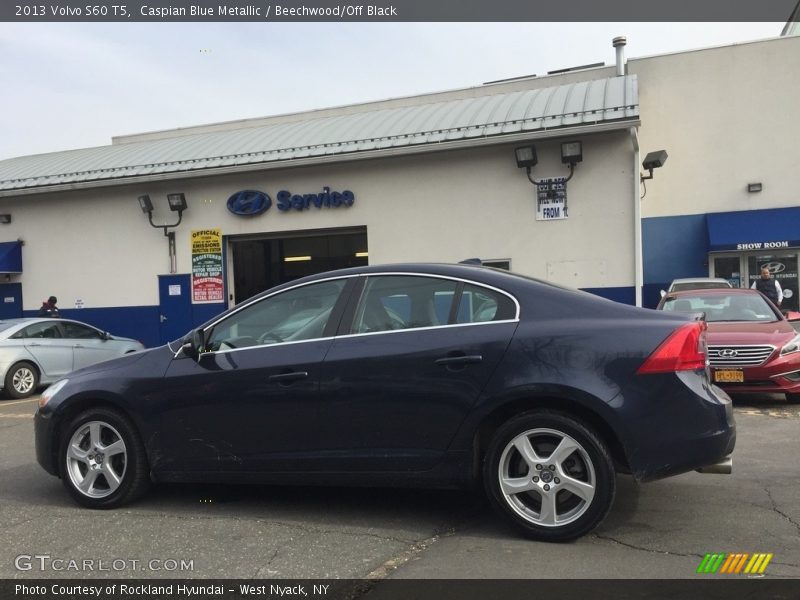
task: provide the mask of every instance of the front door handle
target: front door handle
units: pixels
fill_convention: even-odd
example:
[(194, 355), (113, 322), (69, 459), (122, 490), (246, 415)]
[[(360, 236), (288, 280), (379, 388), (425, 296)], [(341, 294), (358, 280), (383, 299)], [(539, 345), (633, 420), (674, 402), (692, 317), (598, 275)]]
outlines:
[(482, 355), (461, 355), (459, 356), (450, 356), (438, 359), (435, 362), (436, 365), (445, 366), (455, 366), (469, 364), (473, 364), (482, 362)]
[(294, 371), (292, 372), (284, 373), (268, 376), (268, 382), (287, 383), (298, 380), (308, 378), (308, 372), (304, 371)]

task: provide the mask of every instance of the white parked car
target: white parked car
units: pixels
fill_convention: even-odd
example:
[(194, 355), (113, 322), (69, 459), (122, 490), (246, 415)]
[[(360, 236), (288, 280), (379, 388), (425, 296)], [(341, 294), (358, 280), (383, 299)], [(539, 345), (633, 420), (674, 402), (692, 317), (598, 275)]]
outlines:
[(728, 280), (721, 278), (698, 277), (696, 278), (684, 278), (674, 279), (667, 290), (660, 291), (662, 297), (668, 293), (680, 291), (689, 291), (701, 289), (709, 289), (734, 288)]
[(106, 360), (144, 349), (144, 345), (136, 340), (114, 336), (81, 322), (57, 318), (20, 318), (0, 321), (0, 384), (12, 398), (22, 398), (32, 395), (40, 385), (53, 383), (72, 371)]

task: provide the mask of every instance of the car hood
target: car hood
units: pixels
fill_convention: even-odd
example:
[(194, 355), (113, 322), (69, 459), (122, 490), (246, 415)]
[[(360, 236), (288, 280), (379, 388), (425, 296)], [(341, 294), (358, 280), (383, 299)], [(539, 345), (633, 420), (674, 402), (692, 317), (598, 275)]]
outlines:
[(92, 375), (128, 367), (140, 361), (146, 357), (151, 357), (154, 355), (160, 355), (165, 353), (172, 354), (166, 346), (162, 346), (156, 348), (148, 349), (127, 354), (123, 356), (105, 361), (71, 372), (68, 376), (69, 379), (74, 380), (82, 376)]
[(798, 334), (787, 321), (776, 321), (774, 322), (708, 322), (707, 340), (709, 345), (758, 345), (767, 344), (780, 347)]

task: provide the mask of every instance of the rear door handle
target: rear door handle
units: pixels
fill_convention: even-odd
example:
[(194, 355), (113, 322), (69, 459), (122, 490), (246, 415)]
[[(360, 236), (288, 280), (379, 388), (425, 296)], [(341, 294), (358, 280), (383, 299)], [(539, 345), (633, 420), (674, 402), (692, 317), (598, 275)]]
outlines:
[(462, 365), (469, 364), (473, 364), (482, 362), (482, 355), (463, 355), (461, 356), (452, 356), (438, 359), (435, 361), (435, 365), (446, 366)]
[(269, 376), (267, 381), (281, 383), (286, 383), (297, 380), (304, 379), (308, 377), (308, 372), (304, 371), (297, 371), (291, 372), (278, 374)]

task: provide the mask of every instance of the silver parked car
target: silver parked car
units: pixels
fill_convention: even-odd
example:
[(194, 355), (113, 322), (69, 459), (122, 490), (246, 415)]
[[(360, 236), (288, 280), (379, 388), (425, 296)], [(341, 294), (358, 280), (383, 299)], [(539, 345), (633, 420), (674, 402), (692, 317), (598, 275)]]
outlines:
[(65, 319), (34, 318), (0, 320), (0, 384), (12, 398), (22, 398), (32, 395), (41, 384), (50, 384), (72, 371), (106, 360), (144, 349), (143, 345), (135, 340), (114, 336), (84, 323)]

